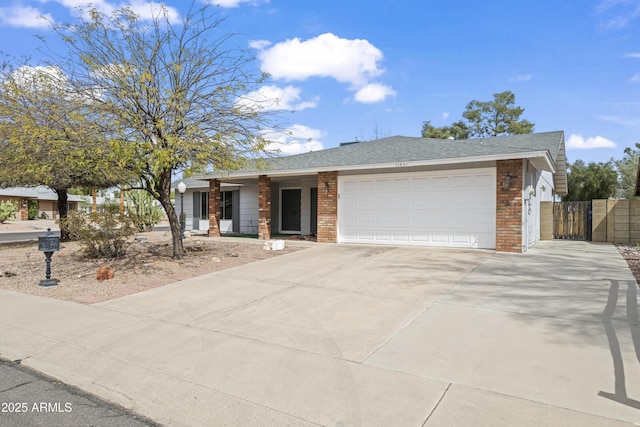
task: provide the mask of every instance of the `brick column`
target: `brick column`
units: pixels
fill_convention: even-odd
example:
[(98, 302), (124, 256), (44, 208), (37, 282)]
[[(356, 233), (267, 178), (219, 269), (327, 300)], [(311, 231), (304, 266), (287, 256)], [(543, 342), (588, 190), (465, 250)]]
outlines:
[(16, 217), (20, 219), (19, 220), (23, 221), (27, 221), (28, 219), (28, 199), (21, 199), (19, 209), (20, 207), (19, 213), (19, 217), (17, 214)]
[[(513, 160), (507, 160), (497, 161), (496, 212), (496, 250), (504, 252), (516, 252), (521, 253), (523, 244), (522, 238), (523, 212), (522, 200), (523, 170), (523, 162), (520, 158)], [(510, 187), (506, 190), (503, 186), (503, 182), (507, 177), (511, 177)]]
[(209, 203), (208, 210), (209, 226), (208, 233), (210, 237), (220, 237), (220, 199), (221, 201), (220, 192), (220, 181), (217, 179), (211, 179), (209, 182)]
[(333, 243), (337, 242), (337, 220), (338, 198), (338, 172), (319, 172), (318, 177), (318, 183), (317, 236), (317, 241), (322, 242)]
[(258, 179), (258, 238), (264, 240), (270, 239), (271, 237), (270, 233), (271, 227), (271, 178), (265, 175), (260, 175)]

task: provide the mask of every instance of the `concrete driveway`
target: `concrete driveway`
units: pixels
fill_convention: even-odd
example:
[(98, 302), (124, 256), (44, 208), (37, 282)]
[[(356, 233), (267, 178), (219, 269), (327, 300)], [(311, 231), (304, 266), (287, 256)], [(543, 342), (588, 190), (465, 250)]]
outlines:
[(573, 242), (542, 242), (523, 256), (478, 250), (323, 245), (92, 306), (86, 306), (0, 290), (0, 356), (13, 359), (168, 425), (360, 425), (364, 426), (539, 425), (612, 426), (640, 423), (640, 332), (636, 281), (613, 246)]

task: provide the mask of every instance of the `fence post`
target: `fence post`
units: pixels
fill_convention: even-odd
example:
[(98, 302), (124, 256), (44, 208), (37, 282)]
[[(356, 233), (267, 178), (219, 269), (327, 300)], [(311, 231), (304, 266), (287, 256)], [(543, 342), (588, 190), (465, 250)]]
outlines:
[(540, 240), (553, 240), (553, 202), (549, 201), (540, 201)]
[(629, 215), (630, 229), (630, 235), (629, 237), (630, 243), (635, 244), (640, 243), (640, 200), (630, 200), (630, 211)]

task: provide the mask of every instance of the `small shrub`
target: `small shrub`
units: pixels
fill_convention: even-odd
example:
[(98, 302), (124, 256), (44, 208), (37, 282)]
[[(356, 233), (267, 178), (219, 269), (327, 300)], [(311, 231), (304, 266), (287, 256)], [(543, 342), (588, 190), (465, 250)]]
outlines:
[(65, 227), (69, 234), (70, 239), (79, 241), (85, 248), (87, 256), (91, 258), (115, 258), (124, 256), (131, 243), (130, 237), (136, 232), (132, 221), (129, 217), (108, 211), (100, 212), (87, 214), (78, 212), (71, 212), (66, 219), (61, 220), (61, 227)]
[(7, 221), (15, 219), (17, 210), (16, 206), (10, 201), (6, 201), (1, 203), (0, 204), (0, 223), (4, 223)]
[(28, 200), (28, 220), (32, 220), (36, 219), (39, 213), (39, 204), (38, 200)]

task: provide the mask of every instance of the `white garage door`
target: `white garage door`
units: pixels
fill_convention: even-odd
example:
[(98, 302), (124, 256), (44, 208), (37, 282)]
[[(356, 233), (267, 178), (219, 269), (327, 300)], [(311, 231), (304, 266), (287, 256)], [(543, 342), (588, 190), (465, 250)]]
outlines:
[(496, 187), (496, 168), (483, 168), (430, 172), (343, 176), (339, 177), (338, 229), (340, 242), (396, 244), (480, 248), (495, 249)]

